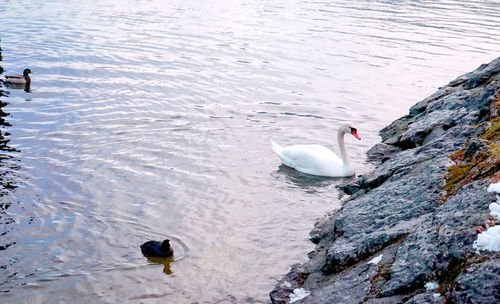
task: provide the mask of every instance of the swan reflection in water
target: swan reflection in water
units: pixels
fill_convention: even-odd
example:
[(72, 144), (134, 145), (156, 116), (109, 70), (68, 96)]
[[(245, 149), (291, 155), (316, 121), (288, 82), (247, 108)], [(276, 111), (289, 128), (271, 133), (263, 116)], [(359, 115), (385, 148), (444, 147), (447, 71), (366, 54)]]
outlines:
[[(295, 187), (300, 188), (304, 192), (310, 194), (317, 194), (323, 191), (325, 187), (335, 186), (344, 182), (347, 180), (355, 180), (355, 177), (330, 177), (316, 176), (300, 172), (283, 164), (276, 170), (281, 176), (285, 176), (287, 180), (287, 184), (291, 184)], [(342, 199), (343, 193), (340, 191), (338, 195), (338, 199)]]
[(145, 257), (147, 258), (149, 262), (156, 264), (160, 264), (164, 265), (163, 270), (164, 273), (168, 275), (172, 274), (174, 272), (172, 272), (170, 267), (170, 263), (174, 261), (174, 256), (171, 256), (166, 258), (150, 257)]
[(278, 168), (277, 172), (285, 175), (289, 181), (293, 182), (296, 185), (300, 187), (315, 186), (319, 186), (326, 185), (330, 184), (332, 180), (342, 179), (340, 178), (335, 178), (319, 176), (312, 175), (300, 172), (286, 165), (282, 164)]

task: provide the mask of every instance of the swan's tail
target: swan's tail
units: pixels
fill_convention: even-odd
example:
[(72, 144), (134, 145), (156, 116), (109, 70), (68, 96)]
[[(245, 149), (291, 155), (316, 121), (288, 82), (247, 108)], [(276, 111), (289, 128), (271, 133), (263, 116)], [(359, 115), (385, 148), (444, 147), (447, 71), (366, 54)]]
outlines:
[(271, 141), (271, 146), (273, 151), (279, 156), (281, 156), (283, 148), (272, 140)]

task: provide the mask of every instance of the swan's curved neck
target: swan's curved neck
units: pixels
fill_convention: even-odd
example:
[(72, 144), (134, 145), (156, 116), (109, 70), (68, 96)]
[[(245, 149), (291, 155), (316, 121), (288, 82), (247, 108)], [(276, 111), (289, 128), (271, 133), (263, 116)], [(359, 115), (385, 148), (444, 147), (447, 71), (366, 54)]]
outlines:
[(338, 136), (338, 145), (343, 163), (343, 166), (348, 168), (352, 168), (351, 167), (350, 159), (346, 151), (344, 141), (344, 136), (345, 132), (341, 129), (339, 129), (337, 134)]

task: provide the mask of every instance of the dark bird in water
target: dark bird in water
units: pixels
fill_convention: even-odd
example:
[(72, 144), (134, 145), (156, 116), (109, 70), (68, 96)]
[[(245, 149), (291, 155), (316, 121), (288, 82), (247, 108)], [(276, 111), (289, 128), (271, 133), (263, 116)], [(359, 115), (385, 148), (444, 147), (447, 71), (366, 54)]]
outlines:
[(29, 74), (34, 74), (30, 69), (26, 69), (23, 71), (23, 75), (17, 75), (19, 74), (11, 75), (7, 75), (5, 76), (6, 80), (6, 82), (14, 84), (24, 84), (27, 86), (29, 86), (31, 82), (31, 77), (30, 79)]
[(165, 258), (173, 256), (173, 249), (170, 243), (170, 240), (167, 239), (162, 242), (156, 241), (149, 241), (141, 245), (141, 250), (144, 256), (148, 257), (152, 257)]

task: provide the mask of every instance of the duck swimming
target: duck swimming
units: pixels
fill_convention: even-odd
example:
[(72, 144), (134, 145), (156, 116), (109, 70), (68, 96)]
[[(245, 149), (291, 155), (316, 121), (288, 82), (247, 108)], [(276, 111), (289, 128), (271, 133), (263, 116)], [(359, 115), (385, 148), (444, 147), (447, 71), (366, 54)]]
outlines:
[(30, 79), (29, 74), (35, 74), (28, 68), (23, 71), (23, 75), (16, 74), (14, 75), (7, 75), (5, 76), (6, 80), (7, 83), (18, 84), (24, 84), (27, 86), (29, 86), (31, 82), (31, 77)]
[(329, 149), (320, 145), (293, 145), (286, 147), (282, 147), (271, 140), (272, 149), (278, 156), (284, 165), (291, 167), (303, 173), (319, 176), (334, 177), (347, 177), (356, 174), (347, 154), (344, 144), (344, 134), (349, 133), (359, 140), (361, 139), (357, 133), (357, 130), (352, 123), (345, 123), (338, 129), (337, 136), (338, 144), (341, 156), (341, 159), (333, 152)]
[(149, 257), (165, 258), (173, 256), (173, 249), (170, 243), (170, 240), (167, 239), (162, 242), (156, 241), (149, 241), (145, 243), (140, 246), (142, 252), (144, 256)]

